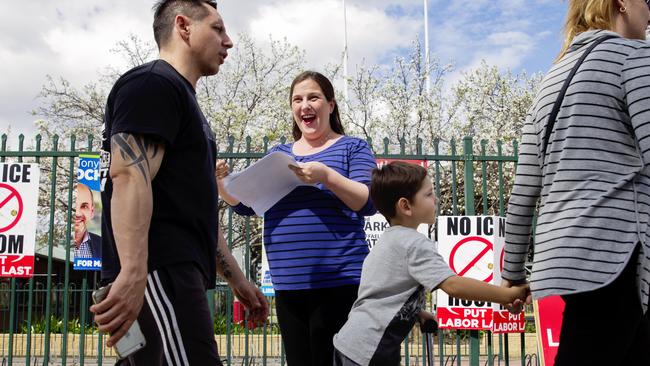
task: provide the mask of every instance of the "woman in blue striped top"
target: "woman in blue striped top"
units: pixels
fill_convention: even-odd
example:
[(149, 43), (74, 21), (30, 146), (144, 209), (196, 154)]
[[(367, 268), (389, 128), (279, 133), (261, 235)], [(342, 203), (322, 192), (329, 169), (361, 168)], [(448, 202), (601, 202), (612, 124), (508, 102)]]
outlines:
[[(264, 242), (276, 295), (276, 308), (289, 366), (320, 365), (331, 365), (333, 352), (332, 337), (345, 322), (352, 305), (356, 298), (363, 262), (368, 252), (364, 230), (364, 216), (374, 214), (375, 210), (369, 198), (369, 187), (372, 169), (376, 166), (373, 154), (365, 141), (344, 134), (331, 82), (319, 72), (306, 71), (295, 77), (290, 90), (290, 102), (294, 119), (293, 134), (295, 142), (276, 146), (268, 152), (280, 151), (292, 156), (300, 163), (300, 167), (287, 167), (304, 182), (316, 185), (297, 187), (264, 214)], [(222, 179), (228, 174), (224, 162), (219, 162), (217, 170), (220, 196), (241, 215), (254, 215), (253, 209), (243, 205), (223, 189)]]

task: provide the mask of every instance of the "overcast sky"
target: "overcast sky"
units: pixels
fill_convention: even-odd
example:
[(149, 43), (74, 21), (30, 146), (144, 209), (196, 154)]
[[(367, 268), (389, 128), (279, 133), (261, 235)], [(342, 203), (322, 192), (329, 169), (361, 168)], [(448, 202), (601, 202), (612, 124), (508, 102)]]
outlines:
[[(47, 75), (65, 78), (78, 88), (95, 79), (99, 71), (110, 65), (122, 69), (120, 57), (110, 52), (117, 42), (134, 33), (144, 40), (153, 42), (151, 29), (153, 0), (31, 0), (27, 1), (4, 1), (0, 19), (0, 66), (3, 70), (0, 80), (0, 133), (11, 126), (12, 134), (24, 133), (30, 136), (34, 134), (33, 122), (37, 118), (28, 113), (39, 105), (37, 97)], [(546, 72), (561, 44), (560, 33), (567, 1), (557, 0), (429, 0), (429, 23), (430, 51), (444, 62), (453, 62), (458, 73), (473, 67), (485, 60), (489, 64), (514, 71)], [(325, 64), (340, 62), (343, 43), (343, 13), (342, 0), (220, 0), (219, 8), (229, 32), (237, 43), (237, 33), (247, 32), (260, 41), (283, 38), (305, 50), (309, 68), (321, 69)], [(364, 59), (366, 64), (390, 63), (396, 55), (405, 54), (414, 39), (423, 39), (423, 0), (346, 0), (349, 56), (349, 67), (351, 71)]]

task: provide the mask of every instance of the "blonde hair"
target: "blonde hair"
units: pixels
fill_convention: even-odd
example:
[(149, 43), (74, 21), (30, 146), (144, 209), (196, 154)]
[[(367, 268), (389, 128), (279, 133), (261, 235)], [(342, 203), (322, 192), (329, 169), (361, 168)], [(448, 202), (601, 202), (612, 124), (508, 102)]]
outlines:
[(613, 30), (613, 17), (615, 9), (613, 0), (569, 0), (568, 10), (563, 32), (564, 34), (564, 43), (561, 50), (556, 59), (555, 62), (559, 61), (566, 53), (576, 35), (585, 31), (592, 29)]

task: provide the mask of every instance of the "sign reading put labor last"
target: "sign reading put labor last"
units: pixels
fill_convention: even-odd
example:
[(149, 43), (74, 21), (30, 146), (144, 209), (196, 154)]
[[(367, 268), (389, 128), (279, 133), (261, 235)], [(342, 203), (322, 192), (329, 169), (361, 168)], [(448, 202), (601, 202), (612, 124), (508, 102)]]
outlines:
[[(449, 266), (457, 275), (471, 278), (492, 284), (494, 280), (494, 241), (505, 236), (505, 219), (493, 216), (440, 216), (437, 221), (438, 237), (438, 250)], [(472, 301), (454, 298), (439, 290), (437, 300), (438, 310), (437, 314), (440, 328), (453, 329), (484, 330), (492, 330), (493, 316), (493, 304), (485, 301)]]
[(38, 190), (40, 171), (37, 164), (10, 163), (0, 163), (0, 277), (33, 277), (35, 242), (35, 236), (37, 216)]

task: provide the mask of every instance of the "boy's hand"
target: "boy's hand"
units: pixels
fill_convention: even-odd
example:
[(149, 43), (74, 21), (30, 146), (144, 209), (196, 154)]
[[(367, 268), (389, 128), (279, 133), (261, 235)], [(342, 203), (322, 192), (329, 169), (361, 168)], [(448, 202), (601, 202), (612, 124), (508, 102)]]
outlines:
[(507, 280), (503, 279), (501, 286), (510, 290), (511, 301), (504, 306), (513, 314), (517, 314), (523, 310), (524, 304), (528, 304), (532, 303), (532, 295), (528, 283), (523, 284), (514, 286)]
[(437, 317), (433, 314), (429, 312), (425, 311), (420, 311), (418, 314), (420, 326), (420, 330), (424, 333), (436, 333), (438, 329)]
[(420, 311), (417, 315), (419, 318), (419, 322), (422, 323), (426, 322), (428, 320), (433, 320), (437, 322), (437, 318), (433, 313), (426, 311), (422, 310), (424, 311)]

